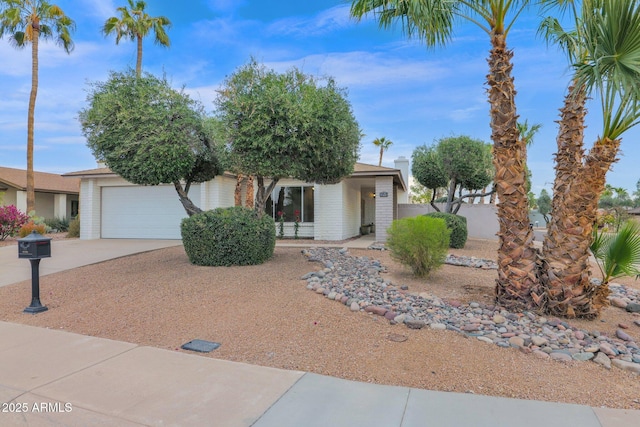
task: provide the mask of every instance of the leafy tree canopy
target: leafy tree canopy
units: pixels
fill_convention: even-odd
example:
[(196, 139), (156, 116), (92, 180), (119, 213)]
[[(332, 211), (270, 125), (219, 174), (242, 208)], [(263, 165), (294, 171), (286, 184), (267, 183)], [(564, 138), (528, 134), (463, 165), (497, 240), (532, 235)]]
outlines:
[[(433, 190), (432, 205), (437, 189), (446, 188), (448, 192), (446, 211), (456, 213), (463, 199), (491, 193), (477, 194), (470, 193), (463, 195), (461, 190), (480, 190), (491, 183), (494, 175), (490, 146), (482, 141), (468, 136), (453, 136), (438, 140), (435, 145), (417, 147), (412, 154), (412, 174), (421, 185)], [(457, 192), (459, 196), (454, 200)]]
[[(229, 153), (229, 166), (234, 172), (258, 176), (258, 194), (256, 198), (256, 209), (261, 211), (267, 196), (280, 178), (289, 177), (308, 182), (324, 183), (334, 183), (351, 174), (358, 155), (361, 133), (343, 89), (338, 88), (332, 78), (320, 80), (304, 74), (295, 67), (282, 74), (268, 69), (253, 59), (226, 79), (218, 94), (216, 102), (218, 116), (225, 128)], [(264, 178), (272, 179), (270, 188), (264, 189)]]
[(539, 196), (537, 200), (537, 204), (539, 213), (544, 217), (546, 223), (550, 222), (549, 221), (548, 215), (551, 211), (552, 203), (551, 198), (546, 189), (542, 189)]
[[(205, 114), (201, 105), (187, 96), (183, 91), (174, 90), (165, 78), (160, 79), (148, 73), (139, 78), (132, 69), (122, 73), (112, 72), (106, 82), (92, 83), (87, 100), (89, 105), (79, 113), (82, 130), (95, 157), (103, 161), (114, 171), (130, 182), (145, 185), (154, 185), (173, 182), (184, 204), (191, 183), (202, 182), (214, 178), (220, 171), (218, 155), (213, 138), (216, 126)], [(183, 189), (182, 182), (187, 182)]]

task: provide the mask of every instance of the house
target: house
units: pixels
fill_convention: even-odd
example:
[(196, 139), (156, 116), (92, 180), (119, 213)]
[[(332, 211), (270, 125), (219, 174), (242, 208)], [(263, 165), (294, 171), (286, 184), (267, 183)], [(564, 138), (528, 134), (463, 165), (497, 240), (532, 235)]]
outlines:
[[(277, 221), (281, 215), (285, 222), (286, 236), (293, 236), (294, 218), (299, 217), (299, 237), (320, 240), (341, 240), (360, 235), (362, 225), (374, 224), (376, 240), (386, 241), (386, 230), (393, 220), (398, 217), (398, 203), (406, 203), (408, 198), (406, 183), (409, 161), (402, 157), (395, 162), (396, 169), (357, 163), (351, 176), (334, 185), (321, 185), (289, 179), (281, 179), (267, 203), (267, 210)], [(69, 173), (65, 177), (80, 179), (80, 208), (81, 239), (123, 238), (180, 239), (180, 221), (186, 214), (172, 185), (145, 186), (132, 184), (105, 167), (95, 169)], [(236, 178), (233, 174), (226, 173), (207, 182), (192, 185), (188, 196), (202, 210), (233, 206)]]
[[(73, 218), (78, 214), (79, 206), (79, 200), (80, 178), (64, 178), (60, 175), (34, 171), (35, 197), (35, 207), (36, 215), (47, 219), (60, 218)], [(21, 211), (27, 213), (27, 174), (26, 170), (3, 167), (0, 167), (0, 192), (2, 196), (1, 205), (14, 205)]]

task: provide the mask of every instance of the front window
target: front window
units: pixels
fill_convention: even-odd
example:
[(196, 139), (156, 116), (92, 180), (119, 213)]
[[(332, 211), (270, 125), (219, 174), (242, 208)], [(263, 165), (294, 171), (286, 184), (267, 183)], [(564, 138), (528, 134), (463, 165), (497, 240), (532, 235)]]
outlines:
[(299, 222), (314, 222), (314, 206), (313, 187), (309, 186), (276, 186), (266, 203), (265, 212), (271, 215), (277, 222), (282, 214), (285, 222), (294, 222), (297, 216)]

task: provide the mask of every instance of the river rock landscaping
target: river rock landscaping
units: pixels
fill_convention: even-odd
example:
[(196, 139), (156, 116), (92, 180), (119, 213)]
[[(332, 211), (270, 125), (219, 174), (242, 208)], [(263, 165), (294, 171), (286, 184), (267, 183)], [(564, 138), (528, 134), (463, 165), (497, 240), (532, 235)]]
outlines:
[[(309, 261), (320, 263), (323, 268), (306, 274), (302, 277), (308, 289), (344, 305), (354, 312), (366, 312), (384, 317), (392, 324), (402, 324), (411, 329), (429, 328), (436, 330), (450, 330), (486, 343), (506, 348), (515, 348), (539, 358), (563, 361), (591, 361), (611, 370), (611, 366), (640, 374), (640, 349), (626, 331), (631, 325), (620, 324), (614, 336), (607, 336), (596, 329), (586, 330), (572, 325), (566, 320), (544, 317), (531, 312), (511, 313), (498, 306), (475, 302), (465, 304), (455, 301), (448, 301), (427, 293), (413, 294), (404, 285), (397, 285), (379, 275), (386, 270), (381, 262), (366, 256), (356, 257), (350, 255), (347, 249), (324, 248), (316, 247), (302, 251)], [(631, 312), (640, 304), (640, 292), (620, 284), (610, 284), (612, 305)], [(469, 268), (496, 269), (495, 261), (449, 254), (445, 263)], [(640, 327), (640, 319), (635, 319), (634, 326)]]

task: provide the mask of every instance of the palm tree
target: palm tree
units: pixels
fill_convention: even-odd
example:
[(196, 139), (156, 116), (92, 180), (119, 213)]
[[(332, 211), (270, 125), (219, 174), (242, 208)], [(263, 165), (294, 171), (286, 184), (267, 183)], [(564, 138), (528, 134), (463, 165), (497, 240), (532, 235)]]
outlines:
[(536, 252), (533, 246), (533, 231), (529, 228), (528, 211), (528, 200), (525, 182), (526, 146), (518, 131), (511, 57), (513, 53), (507, 47), (507, 37), (512, 26), (521, 12), (528, 4), (528, 0), (354, 0), (351, 7), (351, 15), (359, 19), (371, 12), (376, 16), (381, 27), (385, 28), (399, 20), (408, 36), (417, 36), (431, 46), (445, 43), (451, 36), (454, 17), (460, 17), (477, 25), (489, 36), (492, 46), (488, 60), (490, 69), (487, 77), (489, 88), (490, 118), (493, 146), (493, 161), (495, 168), (495, 181), (498, 200), (498, 216), (500, 220), (498, 259), (498, 278), (496, 282), (496, 300), (508, 309), (522, 309), (531, 307), (533, 303), (531, 293), (537, 285), (536, 268)]
[[(622, 134), (640, 121), (640, 2), (633, 0), (604, 1), (600, 0), (584, 0), (579, 14), (573, 1), (557, 0), (560, 5), (573, 7), (576, 24), (574, 31), (563, 31), (557, 22), (553, 24), (557, 41), (566, 48), (575, 70), (570, 92), (566, 97), (561, 116), (556, 159), (556, 178), (554, 184), (553, 215), (543, 247), (545, 261), (541, 273), (545, 294), (538, 296), (551, 314), (573, 317), (596, 318), (607, 303), (608, 288), (606, 284), (597, 287), (590, 281), (589, 250), (592, 241), (599, 197), (605, 188), (605, 176), (618, 155)], [(586, 113), (583, 105), (589, 95), (600, 99), (603, 117), (603, 132), (594, 145), (586, 154), (583, 145), (584, 120)]]
[(108, 18), (103, 27), (103, 34), (107, 36), (115, 32), (117, 45), (123, 36), (137, 42), (136, 74), (140, 78), (142, 67), (142, 58), (143, 38), (147, 36), (149, 31), (153, 30), (155, 37), (155, 43), (161, 46), (170, 47), (170, 40), (164, 28), (171, 28), (171, 21), (165, 16), (151, 17), (145, 12), (146, 2), (139, 0), (134, 3), (134, 0), (128, 0), (129, 7), (118, 7), (117, 10), (120, 14), (120, 18), (116, 17), (112, 17)]
[(393, 143), (392, 141), (385, 138), (386, 137), (380, 137), (382, 138), (377, 138), (371, 142), (376, 146), (379, 147), (380, 151), (379, 160), (379, 165), (377, 166), (381, 166), (382, 162), (383, 154)]
[(40, 38), (45, 39), (52, 39), (68, 53), (72, 52), (74, 45), (70, 34), (75, 28), (74, 21), (67, 16), (59, 6), (51, 4), (44, 0), (0, 0), (0, 36), (9, 35), (9, 43), (19, 49), (23, 48), (30, 44), (32, 48), (32, 79), (28, 110), (27, 131), (27, 212), (35, 211), (35, 191), (33, 161), (34, 141), (34, 117), (38, 86), (38, 71), (39, 67), (38, 56)]

